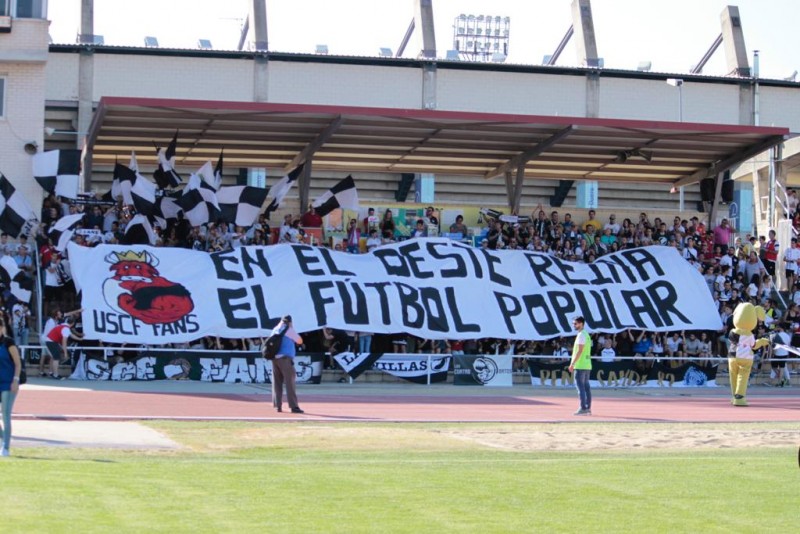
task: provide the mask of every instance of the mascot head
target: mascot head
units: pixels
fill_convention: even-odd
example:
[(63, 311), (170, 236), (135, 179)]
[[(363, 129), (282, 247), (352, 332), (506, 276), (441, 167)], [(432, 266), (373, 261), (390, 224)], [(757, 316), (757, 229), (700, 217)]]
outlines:
[(737, 332), (741, 335), (750, 334), (756, 327), (759, 320), (764, 320), (765, 316), (765, 312), (763, 308), (759, 306), (755, 306), (749, 303), (740, 303), (736, 308), (733, 315), (733, 323)]

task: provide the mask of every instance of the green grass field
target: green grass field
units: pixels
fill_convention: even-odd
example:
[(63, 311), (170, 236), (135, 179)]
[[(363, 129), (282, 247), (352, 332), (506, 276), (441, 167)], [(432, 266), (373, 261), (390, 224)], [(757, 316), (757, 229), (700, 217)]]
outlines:
[[(0, 462), (2, 532), (411, 532), (796, 532), (799, 527), (800, 472), (796, 447), (735, 449), (572, 451), (527, 450), (523, 445), (528, 435), (545, 442), (549, 437), (581, 437), (582, 432), (597, 440), (616, 432), (695, 431), (699, 425), (585, 425), (287, 424), (155, 422), (149, 423), (185, 447), (175, 451), (127, 451), (43, 448), (14, 450), (15, 456)], [(800, 424), (702, 426), (726, 432), (772, 430), (795, 436), (800, 446)]]

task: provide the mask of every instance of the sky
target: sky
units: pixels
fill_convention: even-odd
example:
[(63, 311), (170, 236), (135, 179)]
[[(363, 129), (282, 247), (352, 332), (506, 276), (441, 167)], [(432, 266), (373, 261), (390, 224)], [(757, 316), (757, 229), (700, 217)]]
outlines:
[[(800, 0), (593, 0), (591, 4), (598, 51), (606, 68), (633, 69), (641, 62), (651, 61), (653, 72), (685, 74), (698, 62), (721, 32), (720, 15), (727, 4), (738, 5), (751, 67), (754, 50), (759, 50), (761, 78), (784, 79), (800, 68), (800, 32), (796, 30), (800, 15)], [(283, 52), (314, 53), (317, 44), (327, 44), (330, 54), (377, 56), (380, 47), (397, 49), (413, 16), (413, 0), (267, 0), (269, 50)], [(216, 50), (235, 50), (251, 0), (95, 0), (95, 34), (103, 35), (106, 45), (141, 46), (148, 35), (157, 37), (161, 47), (196, 48), (198, 38), (210, 39)], [(491, 15), (511, 18), (508, 64), (541, 64), (544, 56), (552, 53), (571, 24), (571, 0), (433, 0), (437, 53), (442, 58), (453, 45), (453, 21), (460, 14)], [(50, 34), (54, 43), (74, 43), (80, 26), (80, 0), (48, 0)], [(702, 71), (707, 75), (723, 76), (728, 73), (723, 44)], [(556, 64), (564, 66), (577, 66), (574, 37)], [(416, 31), (403, 57), (415, 57), (421, 48), (420, 32)]]

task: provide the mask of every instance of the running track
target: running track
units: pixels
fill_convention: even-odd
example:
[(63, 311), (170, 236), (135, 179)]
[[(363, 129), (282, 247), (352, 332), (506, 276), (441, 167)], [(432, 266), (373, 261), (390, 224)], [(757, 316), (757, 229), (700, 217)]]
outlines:
[(732, 407), (725, 390), (662, 394), (657, 392), (627, 391), (594, 391), (593, 417), (572, 416), (577, 404), (576, 393), (567, 391), (550, 392), (528, 388), (512, 388), (487, 392), (482, 388), (437, 389), (434, 395), (423, 386), (409, 385), (401, 391), (394, 388), (361, 388), (355, 385), (301, 387), (298, 398), (306, 414), (290, 414), (284, 400), (284, 413), (277, 413), (272, 407), (267, 388), (241, 385), (235, 392), (221, 386), (216, 392), (213, 383), (201, 389), (189, 387), (184, 391), (164, 391), (156, 385), (151, 390), (131, 391), (79, 389), (75, 387), (24, 387), (14, 406), (14, 417), (21, 419), (60, 419), (127, 420), (162, 419), (297, 421), (402, 422), (568, 422), (572, 421), (651, 422), (800, 422), (800, 396), (795, 391), (754, 388), (749, 393), (750, 407)]

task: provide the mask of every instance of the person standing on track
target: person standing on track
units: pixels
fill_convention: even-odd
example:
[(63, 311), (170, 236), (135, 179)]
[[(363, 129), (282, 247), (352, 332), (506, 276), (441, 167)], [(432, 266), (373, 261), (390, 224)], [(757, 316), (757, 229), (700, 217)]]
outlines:
[(11, 414), (14, 402), (19, 389), (22, 364), (18, 351), (13, 339), (7, 335), (7, 326), (4, 321), (0, 320), (0, 400), (2, 411), (2, 426), (0, 426), (0, 438), (2, 442), (1, 456), (5, 457), (10, 456), (11, 429)]
[(298, 405), (296, 393), (296, 372), (294, 366), (294, 358), (296, 354), (296, 344), (303, 345), (303, 339), (295, 330), (292, 325), (292, 317), (288, 315), (283, 317), (273, 330), (271, 335), (283, 333), (280, 346), (275, 357), (272, 361), (273, 372), (272, 377), (272, 393), (273, 405), (277, 412), (282, 412), (282, 397), (284, 382), (286, 387), (287, 399), (292, 413), (305, 413)]
[(573, 347), (572, 356), (569, 367), (569, 371), (573, 374), (580, 401), (580, 407), (573, 415), (591, 415), (591, 398), (590, 375), (592, 367), (591, 358), (591, 353), (592, 343), (591, 338), (585, 329), (585, 320), (583, 316), (579, 316), (573, 319), (573, 326), (577, 332), (577, 335)]

